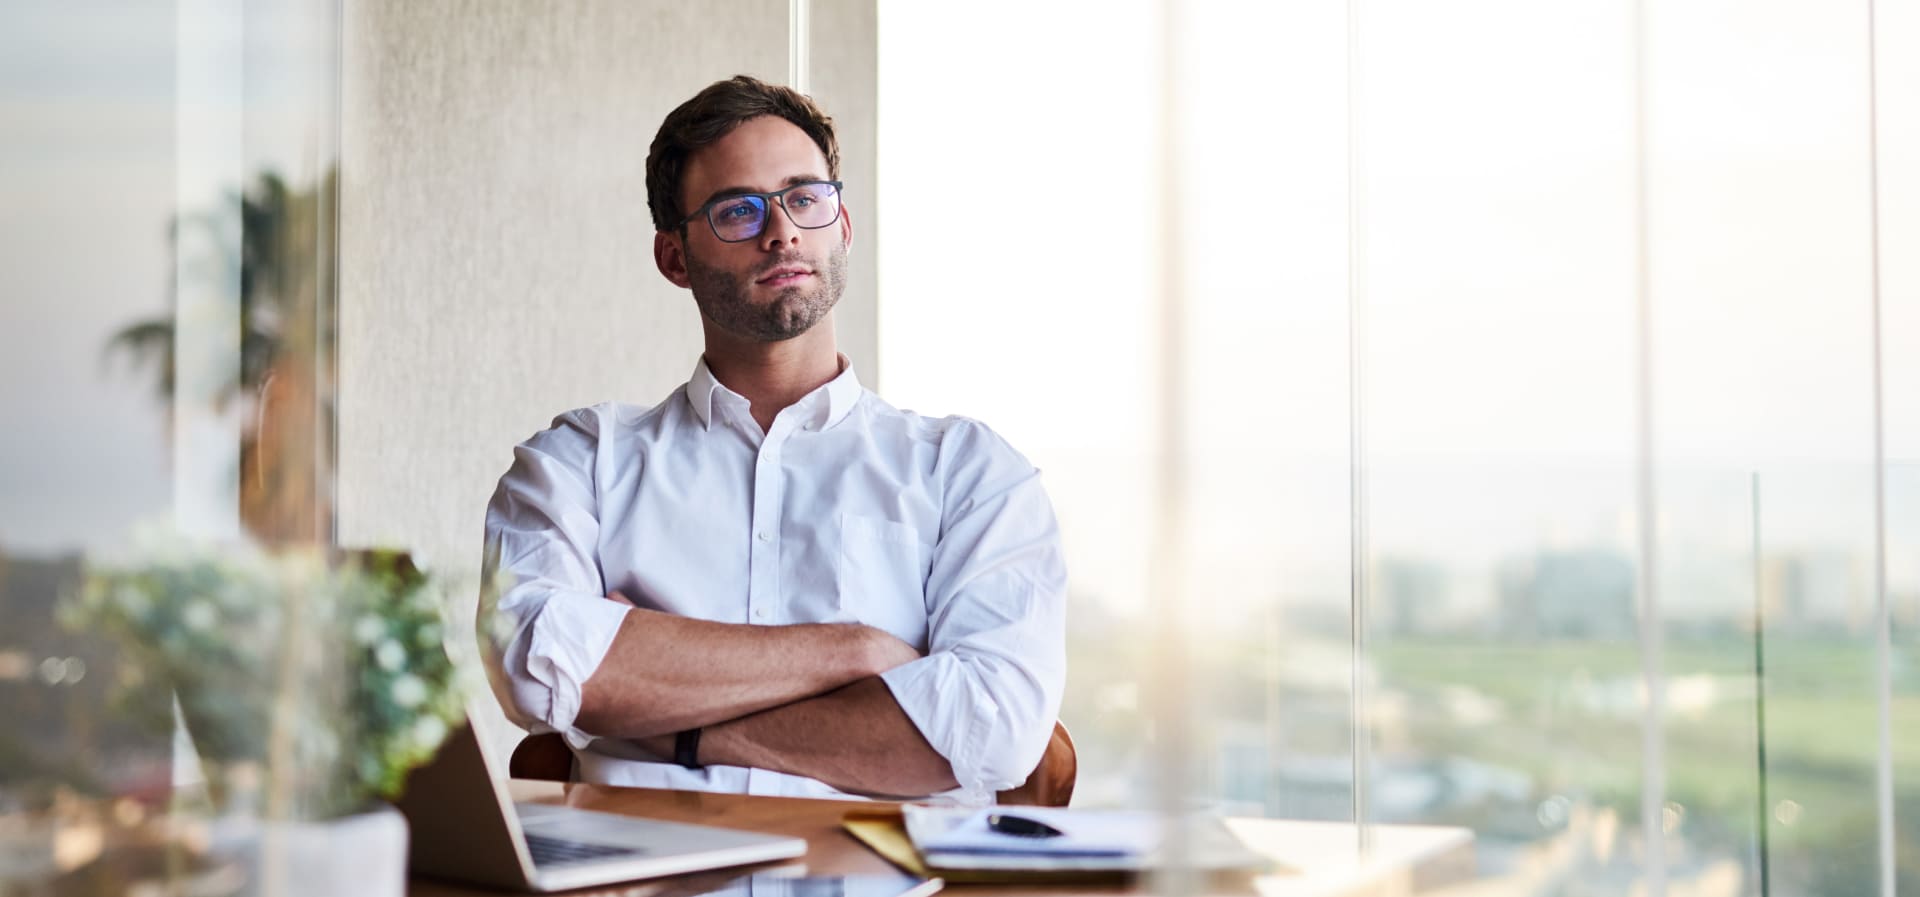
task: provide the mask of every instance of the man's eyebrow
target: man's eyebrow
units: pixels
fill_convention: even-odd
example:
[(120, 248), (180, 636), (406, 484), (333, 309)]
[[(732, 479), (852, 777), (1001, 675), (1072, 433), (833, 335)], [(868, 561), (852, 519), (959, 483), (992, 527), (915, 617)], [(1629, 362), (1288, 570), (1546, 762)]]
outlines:
[[(700, 207), (725, 197), (761, 193), (761, 191), (749, 186), (731, 186), (717, 190), (712, 193), (695, 208)], [(825, 177), (813, 174), (804, 174), (787, 177), (781, 187), (789, 187), (804, 183), (826, 181)]]

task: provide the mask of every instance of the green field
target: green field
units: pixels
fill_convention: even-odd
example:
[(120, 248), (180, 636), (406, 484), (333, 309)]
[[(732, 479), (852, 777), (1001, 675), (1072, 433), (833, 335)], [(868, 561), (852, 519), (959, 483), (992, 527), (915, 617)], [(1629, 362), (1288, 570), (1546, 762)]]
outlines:
[[(1877, 759), (1879, 728), (1876, 656), (1864, 639), (1769, 637), (1765, 647), (1764, 690), (1755, 691), (1756, 654), (1751, 638), (1668, 640), (1662, 662), (1669, 688), (1662, 743), (1667, 799), (1685, 810), (1676, 834), (1695, 856), (1752, 856), (1766, 816), (1767, 854), (1775, 881), (1824, 895), (1877, 892)], [(1379, 750), (1464, 758), (1524, 773), (1540, 790), (1619, 810), (1637, 820), (1642, 764), (1641, 655), (1632, 643), (1542, 641), (1525, 643), (1397, 637), (1377, 639), (1372, 646), (1381, 693), (1400, 696), (1412, 711), (1398, 730), (1380, 738)], [(1901, 892), (1920, 891), (1920, 684), (1896, 664), (1892, 747)], [(1499, 716), (1469, 723), (1449, 713), (1445, 694), (1483, 696)], [(1429, 820), (1487, 827), (1468, 807), (1459, 818)]]
[[(1661, 743), (1667, 800), (1680, 806), (1680, 821), (1668, 840), (1670, 863), (1736, 862), (1755, 878), (1763, 829), (1771, 894), (1877, 894), (1877, 660), (1867, 639), (1824, 635), (1769, 638), (1765, 646), (1764, 707), (1757, 697), (1753, 640), (1745, 633), (1667, 638), (1662, 661), (1670, 693)], [(1497, 793), (1448, 795), (1401, 820), (1472, 827), (1488, 855), (1542, 842), (1557, 830), (1535, 810), (1556, 797), (1589, 808), (1612, 808), (1632, 830), (1639, 827), (1642, 780), (1641, 658), (1634, 642), (1381, 635), (1370, 639), (1373, 751), (1379, 770), (1429, 770), (1437, 781), (1462, 762), (1525, 785)], [(1311, 787), (1290, 778), (1285, 764), (1303, 756), (1336, 761), (1350, 754), (1345, 641), (1273, 644), (1271, 631), (1249, 626), (1246, 631), (1211, 635), (1190, 647), (1199, 775), (1238, 806)], [(1114, 769), (1140, 770), (1152, 732), (1148, 706), (1101, 709), (1100, 695), (1115, 682), (1145, 683), (1152, 631), (1123, 627), (1084, 635), (1074, 648), (1066, 715), (1082, 748), (1082, 776), (1090, 779)], [(1893, 746), (1900, 892), (1920, 894), (1920, 658), (1920, 646), (1900, 645), (1894, 663)], [(1269, 756), (1264, 774), (1217, 775), (1234, 751)], [(1317, 658), (1303, 668), (1276, 662), (1276, 650)], [(1268, 749), (1245, 738), (1264, 729), (1282, 739)], [(1345, 818), (1336, 792), (1327, 818)]]

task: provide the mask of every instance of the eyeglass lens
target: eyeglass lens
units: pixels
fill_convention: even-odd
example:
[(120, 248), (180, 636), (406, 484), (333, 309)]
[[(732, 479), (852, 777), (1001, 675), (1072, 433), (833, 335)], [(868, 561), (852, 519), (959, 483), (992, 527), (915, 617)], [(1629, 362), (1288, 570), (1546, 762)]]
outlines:
[[(736, 197), (714, 204), (708, 215), (717, 236), (724, 241), (737, 242), (758, 236), (764, 229), (768, 214), (768, 202), (764, 196), (750, 195)], [(819, 228), (833, 223), (839, 215), (839, 198), (832, 184), (819, 183), (796, 185), (778, 194), (794, 224), (801, 228)]]

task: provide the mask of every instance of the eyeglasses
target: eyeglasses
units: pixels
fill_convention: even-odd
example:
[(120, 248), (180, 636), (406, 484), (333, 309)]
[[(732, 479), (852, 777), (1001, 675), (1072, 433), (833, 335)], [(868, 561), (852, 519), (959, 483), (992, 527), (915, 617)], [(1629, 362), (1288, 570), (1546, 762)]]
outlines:
[(775, 192), (732, 194), (714, 199), (682, 220), (678, 226), (683, 228), (694, 219), (705, 215), (717, 238), (730, 243), (750, 240), (762, 235), (769, 219), (770, 204), (777, 201), (794, 225), (803, 229), (818, 229), (834, 224), (841, 214), (840, 192), (842, 181), (808, 181)]

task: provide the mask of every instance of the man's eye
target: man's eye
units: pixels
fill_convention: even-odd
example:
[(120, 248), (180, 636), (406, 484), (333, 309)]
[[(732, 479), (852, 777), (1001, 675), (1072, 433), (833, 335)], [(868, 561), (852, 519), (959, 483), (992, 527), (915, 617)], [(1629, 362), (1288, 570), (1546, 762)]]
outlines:
[(831, 193), (830, 185), (820, 184), (806, 184), (791, 188), (787, 200), (790, 204), (795, 203), (806, 205), (824, 202)]
[(748, 220), (758, 215), (756, 207), (750, 202), (741, 201), (720, 206), (715, 209), (715, 215), (719, 220), (726, 221)]
[(790, 207), (799, 208), (805, 208), (819, 201), (818, 197), (810, 193), (798, 193), (788, 196), (787, 203)]

